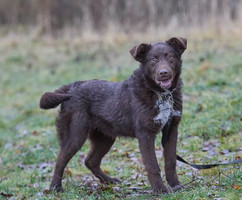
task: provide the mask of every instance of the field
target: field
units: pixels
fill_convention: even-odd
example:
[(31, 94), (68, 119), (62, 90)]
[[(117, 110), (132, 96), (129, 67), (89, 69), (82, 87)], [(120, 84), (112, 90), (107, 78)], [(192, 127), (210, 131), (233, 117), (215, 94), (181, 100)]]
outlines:
[[(35, 38), (10, 36), (1, 39), (0, 52), (0, 152), (0, 199), (111, 199), (178, 199), (182, 200), (193, 199), (241, 199), (242, 181), (242, 173), (239, 165), (220, 166), (210, 170), (198, 171), (178, 162), (177, 168), (180, 180), (184, 184), (194, 181), (186, 185), (184, 190), (175, 193), (164, 195), (154, 195), (147, 180), (136, 140), (122, 138), (118, 139), (110, 152), (103, 160), (102, 167), (105, 172), (122, 180), (122, 185), (102, 185), (83, 164), (89, 148), (88, 141), (69, 163), (66, 169), (63, 182), (65, 193), (50, 193), (48, 189), (58, 151), (55, 127), (55, 118), (59, 109), (44, 111), (39, 108), (38, 103), (43, 92), (56, 90), (59, 86), (78, 80), (101, 79), (112, 81), (121, 81), (128, 77), (138, 65), (129, 55), (128, 50), (139, 41), (126, 38), (104, 42), (97, 40), (86, 42), (78, 38), (69, 39)], [(208, 36), (201, 38), (188, 38), (188, 49), (184, 54), (182, 75), (184, 83), (184, 111), (179, 129), (178, 154), (192, 163), (209, 163), (226, 162), (241, 158), (242, 134), (241, 130), (242, 112), (241, 108), (242, 98), (241, 88), (242, 60), (242, 37)], [(163, 170), (163, 162), (160, 143), (162, 135), (158, 135), (156, 142), (157, 157)]]

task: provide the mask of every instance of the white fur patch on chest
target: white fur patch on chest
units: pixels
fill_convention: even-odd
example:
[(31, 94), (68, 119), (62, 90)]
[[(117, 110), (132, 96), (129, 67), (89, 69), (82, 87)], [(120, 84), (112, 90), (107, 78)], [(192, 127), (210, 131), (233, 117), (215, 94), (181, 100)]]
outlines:
[(173, 111), (173, 106), (171, 102), (171, 101), (168, 100), (168, 99), (164, 101), (158, 100), (156, 103), (157, 107), (158, 105), (159, 111), (158, 115), (154, 118), (154, 122), (157, 123), (161, 123), (161, 129), (163, 129), (163, 128), (166, 124), (171, 116)]

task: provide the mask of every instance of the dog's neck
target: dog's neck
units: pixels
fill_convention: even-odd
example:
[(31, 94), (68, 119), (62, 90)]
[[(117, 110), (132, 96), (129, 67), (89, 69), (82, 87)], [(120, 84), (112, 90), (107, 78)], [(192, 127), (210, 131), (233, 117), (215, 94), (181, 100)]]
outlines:
[(173, 90), (166, 89), (168, 90), (164, 90), (164, 92), (158, 92), (160, 91), (151, 90), (157, 95), (159, 100), (164, 100), (168, 98), (172, 99), (173, 102), (173, 92), (177, 89), (175, 88), (171, 89)]

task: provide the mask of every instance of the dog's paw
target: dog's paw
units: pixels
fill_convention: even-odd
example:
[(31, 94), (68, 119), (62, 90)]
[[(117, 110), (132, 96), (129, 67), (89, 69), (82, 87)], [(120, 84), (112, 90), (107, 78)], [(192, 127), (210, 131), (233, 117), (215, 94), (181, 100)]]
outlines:
[(112, 184), (122, 183), (121, 182), (121, 180), (117, 178), (112, 178)]
[(55, 184), (51, 184), (49, 190), (52, 191), (60, 192), (64, 192), (64, 191), (61, 185)]
[(167, 188), (165, 187), (154, 187), (153, 190), (154, 194), (158, 194), (162, 193), (163, 194), (167, 194), (168, 192)]
[(170, 187), (172, 186), (168, 186), (169, 193), (173, 193), (180, 190), (184, 188), (181, 184), (177, 184), (177, 185)]
[(175, 192), (184, 188), (183, 187), (181, 184), (177, 184), (179, 185), (176, 185), (171, 188), (173, 192)]
[(105, 183), (110, 184), (116, 184), (121, 182), (121, 180), (117, 178), (109, 178), (109, 179), (105, 181)]

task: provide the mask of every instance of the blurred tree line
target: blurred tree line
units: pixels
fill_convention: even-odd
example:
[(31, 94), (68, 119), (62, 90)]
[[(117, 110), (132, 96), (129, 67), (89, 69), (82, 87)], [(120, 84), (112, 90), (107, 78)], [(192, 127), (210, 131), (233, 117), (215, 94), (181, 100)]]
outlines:
[(235, 24), (242, 21), (242, 0), (160, 0), (0, 0), (0, 25), (15, 26), (15, 25), (38, 26), (42, 28), (46, 32), (51, 32), (66, 28), (75, 28), (82, 31), (87, 29), (94, 31), (101, 32), (111, 28), (117, 31), (121, 30), (125, 32), (144, 30), (161, 26), (175, 26), (190, 27), (194, 26), (201, 27), (206, 25), (222, 27), (228, 24)]

